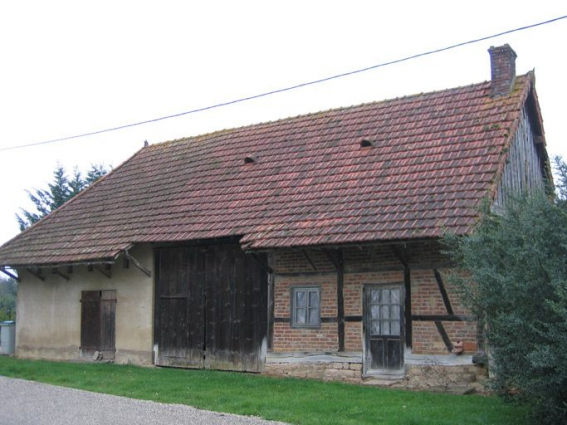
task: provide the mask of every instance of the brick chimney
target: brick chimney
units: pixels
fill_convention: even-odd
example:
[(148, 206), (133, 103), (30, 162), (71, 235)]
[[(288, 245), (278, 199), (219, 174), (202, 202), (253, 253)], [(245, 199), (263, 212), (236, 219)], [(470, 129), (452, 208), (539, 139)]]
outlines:
[(496, 47), (493, 46), (488, 50), (491, 58), (491, 97), (508, 96), (515, 82), (516, 72), (515, 61), (517, 56), (513, 49), (507, 44)]

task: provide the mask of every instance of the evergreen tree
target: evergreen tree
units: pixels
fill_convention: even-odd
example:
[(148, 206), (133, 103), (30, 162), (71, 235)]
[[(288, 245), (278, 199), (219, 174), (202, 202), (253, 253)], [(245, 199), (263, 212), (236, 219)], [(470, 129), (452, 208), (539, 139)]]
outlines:
[(11, 320), (15, 320), (16, 303), (17, 283), (14, 279), (8, 278), (0, 277), (0, 321)]
[(70, 199), (75, 196), (107, 173), (109, 169), (103, 165), (92, 165), (84, 179), (81, 173), (77, 167), (74, 168), (72, 179), (69, 179), (63, 166), (58, 165), (53, 173), (53, 180), (48, 185), (47, 189), (36, 189), (26, 191), (30, 200), (34, 205), (36, 211), (31, 211), (21, 208), (21, 215), (16, 214), (16, 218), (19, 224), (20, 230), (24, 230), (61, 206)]

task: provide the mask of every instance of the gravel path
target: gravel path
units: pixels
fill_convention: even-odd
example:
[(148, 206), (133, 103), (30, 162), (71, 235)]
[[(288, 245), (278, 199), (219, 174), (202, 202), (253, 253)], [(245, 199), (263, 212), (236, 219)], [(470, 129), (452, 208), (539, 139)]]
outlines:
[(212, 424), (256, 425), (279, 424), (252, 417), (242, 416), (205, 411), (182, 405), (165, 404), (89, 392), (0, 376), (0, 425), (65, 425), (69, 424), (94, 425), (105, 424), (120, 425), (133, 424), (140, 425)]

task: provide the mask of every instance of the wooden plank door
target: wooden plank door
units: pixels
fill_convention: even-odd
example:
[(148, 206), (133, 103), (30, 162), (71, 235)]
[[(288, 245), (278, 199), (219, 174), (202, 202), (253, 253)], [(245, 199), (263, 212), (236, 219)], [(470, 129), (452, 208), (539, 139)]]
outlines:
[(220, 244), (203, 247), (163, 248), (156, 250), (156, 281), (155, 340), (158, 346), (157, 365), (257, 372), (263, 369), (267, 339), (267, 272), (257, 260), (243, 252), (238, 244)]
[(203, 307), (204, 299), (204, 253), (198, 250), (189, 248), (167, 248), (156, 251), (157, 280), (156, 287), (156, 311), (155, 340), (159, 346), (155, 364), (165, 366), (176, 366), (192, 368), (203, 368), (204, 344), (204, 311)]
[(364, 366), (366, 374), (381, 373), (401, 373), (404, 367), (403, 334), (404, 327), (403, 318), (403, 286), (397, 285), (369, 285), (364, 288), (365, 344), (365, 362)]
[(112, 360), (115, 356), (115, 335), (116, 301), (116, 290), (105, 290), (103, 291), (82, 291), (81, 302), (81, 344), (80, 351), (82, 357), (89, 358), (93, 356), (95, 352), (99, 352), (103, 359)]
[(263, 370), (267, 340), (267, 271), (250, 255), (246, 255), (238, 245), (219, 245), (209, 247), (207, 252), (206, 269), (206, 322), (205, 367), (211, 369), (256, 372)]

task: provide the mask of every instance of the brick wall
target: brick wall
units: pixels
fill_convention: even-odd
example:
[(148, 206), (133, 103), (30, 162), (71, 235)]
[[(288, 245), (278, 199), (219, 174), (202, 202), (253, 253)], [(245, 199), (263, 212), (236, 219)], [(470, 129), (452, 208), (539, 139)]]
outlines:
[[(329, 274), (325, 276), (311, 276), (307, 277), (299, 276), (276, 278), (274, 293), (275, 297), (274, 312), (275, 321), (273, 343), (272, 347), (274, 352), (297, 351), (338, 351), (338, 335), (336, 322), (326, 323), (325, 319), (335, 319), (337, 315), (337, 295), (336, 276)], [(291, 327), (291, 309), (290, 304), (292, 286), (317, 286), (321, 288), (321, 316), (322, 322), (319, 329), (300, 329)]]
[[(297, 351), (324, 352), (338, 350), (336, 274), (333, 264), (322, 250), (281, 250), (272, 254), (272, 263), (276, 273), (274, 292), (274, 315), (275, 319), (272, 350), (276, 352)], [(404, 280), (403, 267), (393, 247), (384, 245), (359, 248), (347, 248), (343, 252), (345, 270), (343, 291), (345, 318), (345, 351), (363, 351), (363, 326), (359, 318), (363, 315), (362, 297), (364, 284), (396, 283), (403, 284)], [(459, 299), (457, 292), (449, 283), (447, 277), (447, 259), (440, 254), (438, 245), (431, 242), (420, 242), (409, 245), (409, 256), (412, 286), (412, 314), (427, 315), (443, 315), (447, 314), (433, 270), (439, 268), (455, 314), (468, 314)], [(319, 286), (321, 290), (321, 326), (317, 329), (295, 329), (291, 327), (290, 293), (293, 286)], [(413, 354), (448, 354), (447, 349), (434, 323), (413, 321)], [(464, 341), (466, 352), (474, 352), (476, 348), (476, 322), (442, 322), (451, 342)]]

